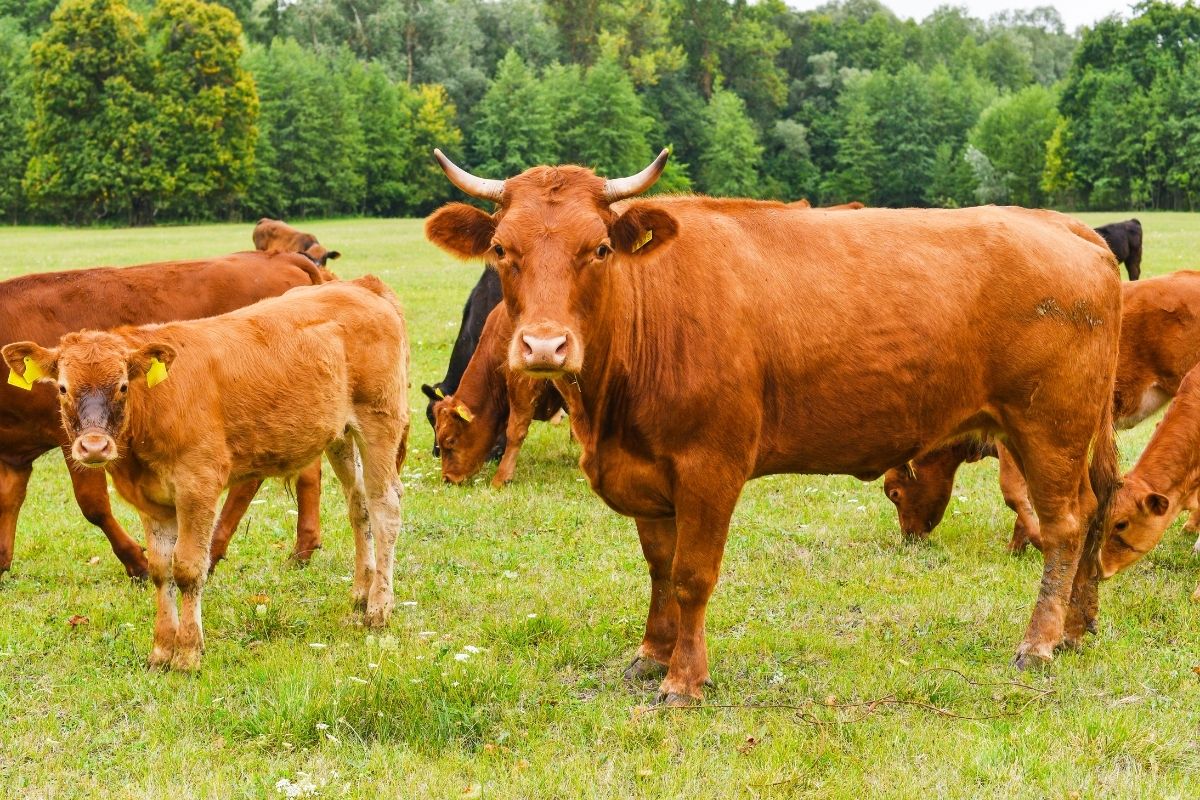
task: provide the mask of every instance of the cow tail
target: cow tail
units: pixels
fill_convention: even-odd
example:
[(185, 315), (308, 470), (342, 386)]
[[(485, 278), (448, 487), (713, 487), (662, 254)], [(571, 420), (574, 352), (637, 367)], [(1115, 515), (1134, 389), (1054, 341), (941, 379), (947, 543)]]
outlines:
[(1094, 563), (1098, 560), (1103, 540), (1103, 533), (1112, 500), (1121, 482), (1119, 456), (1116, 441), (1112, 404), (1108, 402), (1105, 406), (1099, 429), (1094, 440), (1089, 467), (1089, 480), (1097, 501), (1097, 508), (1089, 521), (1082, 557)]

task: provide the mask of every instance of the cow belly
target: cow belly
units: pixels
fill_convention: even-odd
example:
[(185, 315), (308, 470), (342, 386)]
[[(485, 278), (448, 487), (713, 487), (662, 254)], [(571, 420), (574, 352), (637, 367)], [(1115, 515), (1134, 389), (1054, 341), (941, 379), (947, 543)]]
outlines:
[(641, 519), (660, 519), (672, 517), (675, 513), (669, 484), (661, 467), (653, 461), (619, 447), (603, 446), (599, 449), (585, 448), (580, 465), (598, 496), (613, 510), (625, 516)]
[(1138, 408), (1131, 414), (1116, 420), (1116, 424), (1119, 429), (1128, 429), (1135, 426), (1164, 407), (1171, 400), (1172, 395), (1157, 385), (1152, 385), (1143, 392)]

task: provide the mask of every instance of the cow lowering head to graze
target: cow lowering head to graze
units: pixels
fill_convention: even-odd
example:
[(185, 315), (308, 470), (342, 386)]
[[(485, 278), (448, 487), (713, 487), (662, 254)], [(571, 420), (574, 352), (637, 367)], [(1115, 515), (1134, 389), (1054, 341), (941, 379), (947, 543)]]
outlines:
[(328, 261), (340, 258), (340, 252), (327, 250), (312, 234), (299, 231), (283, 221), (262, 217), (255, 226), (252, 237), (256, 250), (272, 253), (298, 253), (307, 257), (315, 264), (321, 267), (326, 267)]
[[(196, 670), (203, 644), (200, 600), (210, 561), (210, 542), (221, 490), (243, 481), (293, 475), (326, 453), (344, 491), (357, 546), (352, 598), (365, 609), (367, 625), (385, 625), (393, 608), (392, 569), (402, 490), (398, 475), (407, 437), (407, 344), (403, 317), (395, 297), (377, 278), (371, 277), (299, 289), (225, 315), (193, 321), (67, 334), (54, 349), (23, 341), (6, 345), (0, 353), (13, 371), (56, 388), (72, 457), (81, 467), (106, 468), (120, 494), (137, 508), (146, 529), (150, 575), (157, 589), (157, 612), (150, 666)], [(182, 592), (182, 621), (175, 607), (175, 586)]]
[(1125, 221), (1107, 224), (1094, 229), (1104, 240), (1119, 262), (1124, 263), (1131, 281), (1137, 281), (1140, 275), (1140, 265), (1142, 257), (1142, 226), (1136, 218)]
[(955, 474), (962, 463), (970, 463), (995, 454), (994, 444), (973, 437), (961, 440), (946, 447), (937, 449), (920, 460), (907, 463), (902, 467), (888, 470), (884, 477), (884, 490), (887, 497), (896, 505), (904, 538), (909, 541), (922, 541), (940, 523), (953, 491)]
[(489, 314), (477, 347), (463, 376), (456, 394), (447, 395), (434, 405), (435, 433), (441, 459), (443, 478), (450, 483), (461, 484), (481, 469), (493, 444), (502, 432), (506, 433), (504, 453), (492, 482), (493, 487), (499, 488), (512, 480), (518, 456), (532, 420), (548, 421), (564, 408), (562, 397), (550, 381), (532, 378), (507, 368), (507, 353), (512, 334), (511, 321), (504, 306), (499, 305)]
[(426, 221), (426, 237), (455, 256), (484, 259), (498, 271), (514, 331), (508, 354), (511, 369), (577, 383), (589, 433), (582, 440), (581, 465), (596, 492), (616, 511), (635, 518), (651, 578), (651, 600), (643, 642), (627, 673), (632, 678), (666, 670), (659, 697), (670, 704), (695, 701), (709, 678), (704, 626), (706, 607), (716, 583), (733, 510), (746, 480), (773, 472), (843, 473), (869, 480), (940, 445), (970, 434), (1004, 434), (1025, 467), (1046, 553), (1038, 600), (1016, 658), (1019, 665), (1049, 659), (1061, 642), (1079, 643), (1096, 613), (1098, 513), (1118, 477), (1109, 413), (1120, 321), (1120, 289), (1113, 256), (1092, 229), (1058, 212), (988, 207), (957, 210), (862, 209), (853, 213), (797, 212), (781, 203), (679, 196), (629, 200), (655, 183), (668, 157), (666, 151), (634, 177), (607, 180), (580, 166), (535, 167), (505, 181), (475, 177), (434, 153), (452, 182), (468, 194), (497, 203), (493, 214), (459, 202), (442, 207)]
[[(155, 263), (119, 268), (105, 267), (26, 275), (0, 282), (0, 344), (28, 339), (49, 347), (65, 334), (83, 328), (98, 329), (218, 315), (282, 293), (293, 287), (322, 283), (325, 272), (306, 257), (292, 253), (271, 254), (249, 251), (205, 259)], [(43, 382), (27, 389), (12, 381), (0, 384), (0, 575), (11, 568), (18, 517), (36, 458), (51, 449), (63, 448), (64, 456), (72, 443), (65, 438), (55, 391)], [(107, 485), (102, 472), (70, 468), (69, 472), (76, 501), (88, 521), (101, 528), (130, 577), (144, 578), (148, 573), (142, 545), (129, 536), (112, 513)], [(298, 518), (295, 557), (303, 562), (320, 544), (319, 519), (320, 461), (299, 476), (296, 487)], [(231, 488), (214, 534), (213, 563), (221, 557), (260, 484), (252, 481)]]

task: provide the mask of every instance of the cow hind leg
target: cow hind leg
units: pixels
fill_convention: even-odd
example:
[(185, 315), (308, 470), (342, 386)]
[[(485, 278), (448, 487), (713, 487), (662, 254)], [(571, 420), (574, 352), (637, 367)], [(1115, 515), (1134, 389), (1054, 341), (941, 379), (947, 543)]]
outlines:
[(68, 470), (77, 504), (88, 521), (102, 530), (108, 540), (113, 551), (124, 567), (129, 577), (141, 580), (148, 576), (148, 563), (142, 545), (129, 536), (112, 513), (107, 481), (103, 470), (87, 468), (77, 464), (64, 448)]
[(357, 438), (362, 453), (363, 476), (371, 527), (374, 538), (376, 563), (370, 584), (365, 617), (365, 623), (370, 627), (383, 627), (388, 623), (394, 606), (393, 579), (396, 541), (402, 524), (401, 506), (403, 487), (398, 474), (399, 452), (406, 446), (407, 420), (389, 415), (364, 416), (360, 416), (361, 428)]
[(216, 523), (211, 545), (209, 573), (214, 571), (218, 562), (224, 559), (231, 539), (262, 484), (262, 480), (249, 480), (230, 487)]
[(1012, 537), (1006, 549), (1013, 555), (1018, 555), (1024, 551), (1030, 543), (1040, 550), (1040, 526), (1029, 496), (1029, 490), (1020, 466), (1012, 453), (997, 441), (997, 449), (999, 464), (999, 476), (1002, 495), (1005, 503), (1016, 515)]
[(26, 496), (28, 484), (32, 471), (32, 465), (15, 467), (0, 461), (0, 576), (11, 568), (14, 550), (16, 529), (19, 513)]
[(175, 519), (164, 522), (154, 520), (145, 515), (141, 515), (148, 548), (148, 572), (156, 590), (156, 613), (152, 648), (148, 660), (150, 668), (166, 668), (173, 657), (178, 626), (178, 616), (175, 598), (175, 585), (171, 567), (177, 540), (177, 523)]
[(292, 558), (298, 563), (305, 564), (309, 561), (313, 553), (321, 547), (320, 519), (321, 463), (319, 458), (297, 475), (295, 491), (298, 515), (297, 532)]
[(627, 680), (637, 680), (662, 677), (668, 668), (678, 635), (679, 623), (679, 608), (672, 581), (672, 567), (676, 546), (676, 525), (674, 518), (665, 520), (636, 520), (643, 554), (649, 566), (651, 590), (649, 607), (644, 637), (635, 657), (624, 673)]
[(355, 567), (352, 588), (352, 601), (355, 608), (366, 608), (371, 578), (375, 570), (375, 551), (370, 524), (370, 520), (358, 451), (351, 439), (347, 437), (333, 441), (324, 451), (343, 490), (355, 542)]

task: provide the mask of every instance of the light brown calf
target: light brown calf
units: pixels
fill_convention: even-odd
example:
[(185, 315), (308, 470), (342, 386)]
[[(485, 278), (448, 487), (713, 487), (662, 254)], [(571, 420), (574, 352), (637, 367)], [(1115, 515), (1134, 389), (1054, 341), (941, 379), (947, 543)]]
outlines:
[(436, 439), (440, 454), (443, 478), (452, 484), (461, 484), (481, 469), (498, 437), (502, 426), (506, 426), (506, 447), (491, 484), (498, 489), (512, 480), (518, 456), (532, 420), (549, 421), (564, 408), (563, 399), (549, 380), (531, 378), (508, 368), (507, 353), (512, 334), (511, 320), (503, 305), (499, 305), (488, 315), (479, 342), (456, 392), (441, 399), (433, 407)]
[[(72, 441), (69, 451), (80, 466), (107, 469), (120, 493), (138, 509), (147, 534), (150, 575), (157, 588), (157, 611), (150, 665), (191, 671), (199, 667), (202, 644), (201, 596), (209, 566), (211, 533), (221, 489), (239, 482), (295, 474), (325, 452), (344, 490), (356, 541), (354, 604), (366, 607), (367, 625), (385, 625), (393, 608), (392, 571), (402, 489), (398, 474), (407, 441), (407, 343), (403, 316), (393, 293), (378, 278), (371, 277), (303, 288), (221, 316), (192, 321), (67, 334), (52, 350), (27, 341), (4, 346), (3, 357), (12, 369), (34, 379), (57, 384), (63, 425)], [(175, 585), (182, 592), (182, 622), (175, 607)]]
[(263, 217), (255, 226), (252, 236), (256, 250), (272, 253), (292, 252), (304, 255), (319, 266), (325, 267), (328, 261), (340, 258), (340, 252), (327, 250), (314, 235), (297, 230), (283, 221)]

